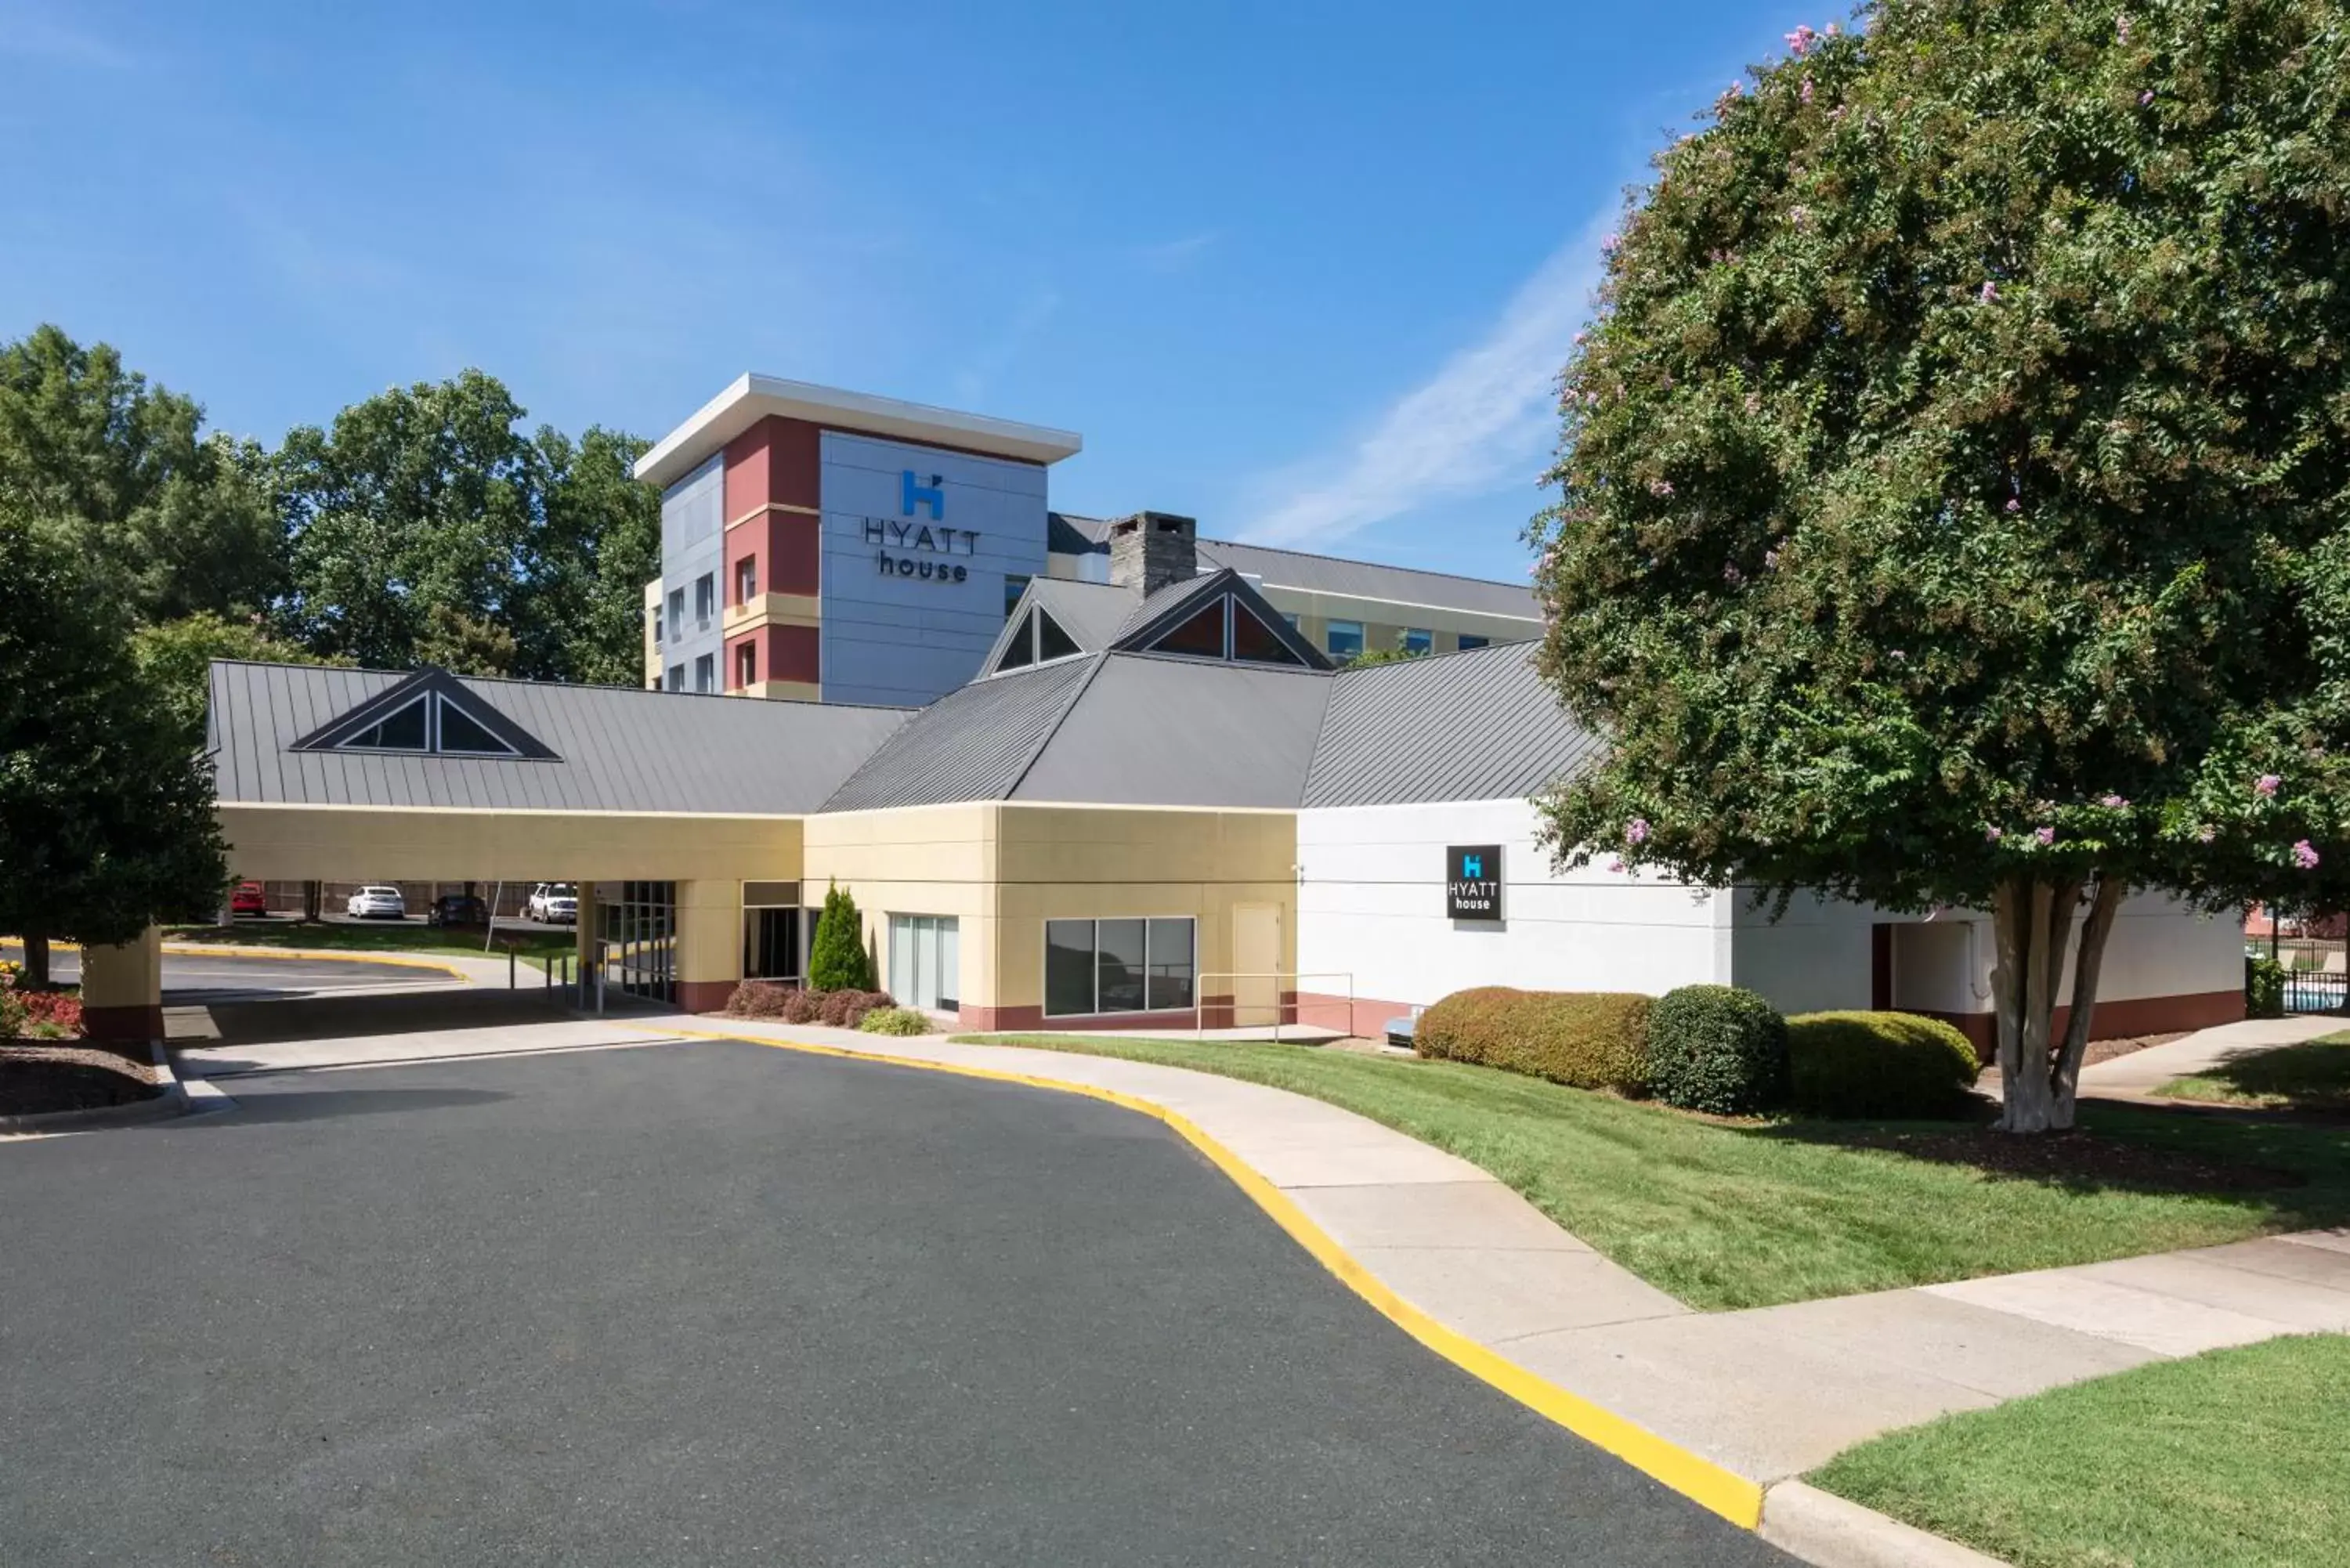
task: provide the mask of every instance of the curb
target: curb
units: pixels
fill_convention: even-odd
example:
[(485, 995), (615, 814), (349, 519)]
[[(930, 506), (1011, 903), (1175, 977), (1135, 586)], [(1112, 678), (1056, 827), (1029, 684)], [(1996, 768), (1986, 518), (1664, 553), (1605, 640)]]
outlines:
[(1758, 1532), (1762, 1539), (1819, 1568), (2010, 1568), (2004, 1562), (1792, 1479), (1772, 1486), (1766, 1492)]
[(217, 944), (164, 942), (161, 950), (164, 954), (336, 961), (380, 964), (437, 971), (461, 981), (468, 978), (463, 971), (447, 962), (401, 951), (371, 952), (349, 950), (325, 950)]
[(1342, 1247), (1269, 1180), (1185, 1116), (1154, 1101), (1100, 1086), (962, 1064), (934, 1062), (845, 1047), (714, 1031), (675, 1029), (679, 1036), (730, 1040), (813, 1054), (936, 1072), (1069, 1094), (1106, 1102), (1161, 1122), (1204, 1156), (1303, 1249), (1351, 1291), (1422, 1345), (1503, 1394), (1741, 1528), (1759, 1531), (1764, 1513), (1763, 1486), (1668, 1440), (1607, 1408), (1549, 1382), (1412, 1306)]
[(189, 1115), (196, 1109), (161, 1042), (150, 1042), (151, 1063), (156, 1073), (157, 1095), (123, 1105), (0, 1116), (0, 1137), (37, 1135), (139, 1125)]

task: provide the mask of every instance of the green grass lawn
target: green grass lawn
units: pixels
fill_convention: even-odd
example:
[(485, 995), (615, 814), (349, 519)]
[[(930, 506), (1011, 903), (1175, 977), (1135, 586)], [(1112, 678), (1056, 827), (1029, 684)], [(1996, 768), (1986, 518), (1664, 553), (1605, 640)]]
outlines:
[(2350, 1336), (2288, 1337), (2147, 1366), (1893, 1433), (1849, 1450), (1807, 1479), (1824, 1489), (2027, 1568), (2131, 1564), (2131, 1568), (2320, 1568), (2350, 1564)]
[(577, 941), (572, 932), (500, 929), (496, 940), (485, 952), (483, 932), (478, 929), (448, 929), (405, 922), (387, 922), (381, 925), (276, 919), (256, 919), (226, 925), (170, 927), (165, 929), (165, 940), (232, 945), (390, 952), (461, 953), (477, 957), (500, 958), (508, 945), (515, 947), (523, 961), (543, 969), (546, 955), (573, 951)]
[(1357, 1112), (1471, 1161), (1524, 1195), (1564, 1227), (1652, 1283), (1700, 1309), (1741, 1308), (2115, 1258), (2350, 1221), (2350, 1140), (2336, 1128), (2113, 1105), (2084, 1106), (2085, 1137), (2016, 1141), (1965, 1123), (1720, 1122), (1464, 1064), (1376, 1057), (1291, 1045), (1024, 1036), (990, 1040), (1201, 1069), (1305, 1094)]
[(2350, 1113), (2350, 1031), (2242, 1056), (2204, 1073), (2174, 1079), (2155, 1092), (2163, 1096), (2272, 1109), (2310, 1110)]

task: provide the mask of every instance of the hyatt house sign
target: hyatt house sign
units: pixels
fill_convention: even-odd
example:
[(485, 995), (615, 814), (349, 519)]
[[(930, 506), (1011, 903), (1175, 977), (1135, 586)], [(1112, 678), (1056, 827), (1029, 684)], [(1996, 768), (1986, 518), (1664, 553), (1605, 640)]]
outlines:
[(1447, 847), (1447, 915), (1452, 920), (1501, 922), (1502, 850), (1499, 845)]
[[(968, 580), (970, 566), (952, 558), (974, 556), (980, 534), (975, 530), (942, 525), (945, 496), (943, 476), (931, 474), (925, 484), (912, 469), (901, 472), (901, 516), (896, 520), (866, 516), (861, 522), (864, 543), (877, 546), (877, 569), (880, 575), (959, 584)], [(927, 522), (920, 514), (927, 510)]]

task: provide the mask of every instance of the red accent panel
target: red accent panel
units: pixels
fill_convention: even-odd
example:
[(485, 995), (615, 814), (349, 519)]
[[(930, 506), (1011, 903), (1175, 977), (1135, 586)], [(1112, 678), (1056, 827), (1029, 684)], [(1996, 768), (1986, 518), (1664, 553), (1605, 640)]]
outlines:
[(766, 680), (817, 683), (820, 680), (820, 640), (817, 628), (794, 625), (782, 625), (766, 627), (761, 633), (767, 640), (763, 660)]
[(769, 416), (727, 443), (723, 454), (725, 518), (731, 522), (756, 507), (771, 503), (812, 508), (819, 507), (820, 428), (803, 421)]
[(740, 982), (731, 980), (690, 981), (681, 980), (676, 983), (677, 1003), (681, 1010), (696, 1013), (710, 1013), (723, 1011)]
[[(2092, 1039), (2099, 1040), (2192, 1031), (2243, 1020), (2246, 1005), (2241, 989), (2223, 992), (2102, 1001), (2096, 1004), (2091, 1030)], [(1997, 1023), (1993, 1013), (1923, 1013), (1950, 1023), (1968, 1037), (1984, 1064), (1996, 1062)], [(2060, 1035), (2069, 1022), (2070, 1007), (2057, 1007), (2051, 1030)]]
[(86, 1007), (83, 1012), (84, 1034), (91, 1044), (109, 1046), (141, 1045), (165, 1039), (162, 1007), (158, 1004)]
[(1349, 1035), (1383, 1040), (1388, 1021), (1411, 1016), (1415, 1004), (1357, 996), (1351, 999), (1339, 995), (1307, 992), (1295, 994), (1295, 1015), (1297, 1023), (1336, 1029), (1343, 1028)]
[[(1058, 1033), (1071, 1031), (1190, 1031), (1194, 1027), (1195, 1014), (1190, 1011), (1045, 1017), (1040, 1005), (992, 1008), (965, 1002), (957, 1014), (962, 1028), (977, 1032)], [(1232, 998), (1211, 996), (1203, 999), (1204, 1024), (1209, 1028), (1232, 1027)]]
[(820, 518), (801, 514), (778, 512), (767, 514), (766, 559), (763, 563), (762, 582), (765, 591), (796, 595), (816, 595), (819, 591)]

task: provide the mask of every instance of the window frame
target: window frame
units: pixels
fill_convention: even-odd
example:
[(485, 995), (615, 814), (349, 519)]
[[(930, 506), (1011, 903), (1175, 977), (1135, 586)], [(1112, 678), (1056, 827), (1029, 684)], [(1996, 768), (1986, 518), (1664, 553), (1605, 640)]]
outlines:
[[(1360, 621), (1333, 618), (1326, 621), (1324, 635), (1324, 652), (1334, 660), (1351, 659), (1361, 657), (1367, 648), (1365, 624)], [(1334, 641), (1341, 628), (1350, 628), (1354, 644), (1353, 648), (1342, 653)]]
[(755, 637), (738, 643), (733, 650), (733, 689), (739, 690), (745, 689), (757, 683), (757, 642)]
[(707, 629), (717, 615), (715, 573), (704, 573), (697, 578), (694, 585), (694, 606), (698, 629)]
[[(1040, 1016), (1046, 1020), (1092, 1017), (1138, 1017), (1154, 1013), (1196, 1011), (1199, 999), (1199, 915), (1128, 915), (1045, 919), (1040, 961)], [(1104, 1009), (1102, 1000), (1100, 926), (1106, 921), (1139, 923), (1144, 931), (1139, 979), (1142, 989), (1142, 1006)], [(1051, 981), (1054, 926), (1081, 926), (1087, 928), (1090, 959), (1088, 970), (1090, 1012), (1055, 1012)], [(1154, 1006), (1154, 981), (1160, 980), (1155, 949), (1159, 928), (1180, 924), (1188, 930), (1183, 986), (1188, 1001)]]
[(1478, 634), (1458, 634), (1456, 640), (1457, 651), (1472, 651), (1491, 646), (1491, 639)]
[(1435, 635), (1432, 629), (1406, 627), (1401, 633), (1399, 647), (1404, 653), (1417, 655), (1433, 653), (1435, 644)]
[(713, 694), (716, 691), (717, 675), (714, 653), (703, 653), (695, 659), (693, 666), (693, 691), (697, 694)]
[(758, 556), (754, 554), (739, 558), (734, 562), (733, 583), (736, 607), (747, 607), (758, 595)]

